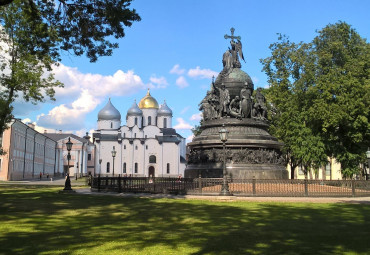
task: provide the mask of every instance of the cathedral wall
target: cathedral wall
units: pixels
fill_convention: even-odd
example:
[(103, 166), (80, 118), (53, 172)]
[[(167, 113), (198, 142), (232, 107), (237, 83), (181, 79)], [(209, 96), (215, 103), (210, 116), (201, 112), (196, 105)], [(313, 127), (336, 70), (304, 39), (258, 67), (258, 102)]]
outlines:
[[(172, 117), (170, 116), (158, 116), (158, 127), (161, 128), (172, 128)], [(164, 121), (166, 118), (166, 125), (165, 127)]]
[(137, 123), (137, 126), (140, 128), (142, 128), (142, 120), (143, 120), (142, 116), (128, 116), (127, 119), (127, 125), (128, 127), (132, 127), (136, 125), (134, 124)]
[(98, 129), (119, 129), (120, 127), (120, 121), (118, 120), (98, 120)]
[(161, 135), (160, 130), (157, 126), (146, 126), (148, 127), (144, 127), (143, 131), (144, 133), (144, 137), (151, 138), (156, 138), (154, 137), (159, 136)]
[[(143, 127), (150, 125), (157, 125), (157, 113), (158, 109), (142, 109), (143, 115)], [(150, 118), (150, 124), (149, 121), (149, 116)]]

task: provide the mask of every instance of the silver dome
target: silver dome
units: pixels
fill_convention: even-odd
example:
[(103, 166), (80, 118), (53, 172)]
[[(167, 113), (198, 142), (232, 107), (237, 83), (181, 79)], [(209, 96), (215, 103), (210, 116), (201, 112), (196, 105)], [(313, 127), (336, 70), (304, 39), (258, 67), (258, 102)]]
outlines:
[(164, 102), (160, 107), (157, 113), (159, 117), (160, 116), (172, 116), (172, 111), (167, 105), (165, 101)]
[(105, 105), (103, 109), (99, 111), (98, 116), (98, 120), (121, 120), (121, 115), (119, 111), (113, 106), (109, 97), (109, 100), (107, 104)]
[(127, 116), (142, 116), (143, 112), (142, 111), (138, 106), (136, 103), (136, 99), (133, 104), (129, 110), (127, 112)]

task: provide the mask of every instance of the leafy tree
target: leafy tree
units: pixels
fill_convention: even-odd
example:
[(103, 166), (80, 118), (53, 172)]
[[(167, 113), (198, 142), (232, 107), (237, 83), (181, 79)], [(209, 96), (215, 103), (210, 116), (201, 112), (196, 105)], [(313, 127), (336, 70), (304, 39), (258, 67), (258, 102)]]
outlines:
[(305, 170), (318, 167), (326, 161), (326, 155), (334, 157), (341, 163), (343, 177), (350, 177), (359, 171), (358, 167), (363, 158), (369, 142), (369, 48), (369, 44), (357, 34), (357, 32), (344, 22), (340, 22), (333, 25), (327, 25), (311, 43), (302, 43), (297, 44), (290, 42), (288, 38), (280, 35), (277, 42), (271, 45), (271, 56), (262, 60), (263, 68), (269, 79), (270, 87), (267, 92), (267, 98), (272, 103), (275, 113), (271, 118), (271, 132), (285, 143), (285, 150), (293, 171), (296, 166), (302, 164)]
[(48, 1), (42, 0), (5, 0), (0, 2), (0, 50), (1, 54), (0, 63), (1, 70), (0, 85), (0, 134), (4, 131), (6, 125), (12, 117), (12, 108), (11, 104), (19, 94), (27, 101), (35, 103), (42, 101), (46, 95), (53, 100), (55, 86), (61, 86), (60, 82), (55, 81), (51, 71), (53, 64), (60, 60), (60, 55), (63, 50), (78, 56), (85, 54), (94, 63), (100, 56), (110, 56), (118, 44), (110, 42), (111, 38), (121, 38), (125, 36), (124, 27), (130, 27), (134, 21), (140, 21), (140, 17), (134, 9), (128, 9), (132, 0), (96, 0), (92, 1), (80, 0), (52, 0)]
[(191, 129), (192, 132), (194, 136), (196, 136), (200, 135), (202, 131), (201, 128), (203, 121), (203, 119), (201, 119), (199, 125), (195, 125), (194, 128)]

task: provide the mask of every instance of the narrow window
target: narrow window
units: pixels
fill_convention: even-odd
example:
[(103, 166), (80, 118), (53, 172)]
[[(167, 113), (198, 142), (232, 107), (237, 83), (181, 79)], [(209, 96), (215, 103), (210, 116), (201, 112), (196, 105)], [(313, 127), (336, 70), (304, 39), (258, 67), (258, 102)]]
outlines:
[(124, 149), (126, 149), (126, 145), (124, 145)]
[(135, 119), (135, 125), (138, 125), (138, 120), (136, 116)]
[(138, 173), (138, 163), (135, 163), (135, 173)]
[(148, 119), (148, 125), (151, 125), (151, 116), (149, 116)]
[(92, 154), (88, 154), (88, 161), (91, 161), (92, 156), (90, 155)]
[(164, 118), (163, 121), (163, 127), (166, 128), (167, 128), (167, 118)]
[(330, 162), (326, 165), (325, 170), (325, 175), (329, 177), (330, 177), (331, 171), (331, 166)]
[(113, 123), (111, 121), (111, 128), (113, 128)]
[(146, 145), (146, 149), (148, 149), (148, 145)]
[(149, 163), (156, 163), (156, 156), (155, 155), (151, 155), (150, 157), (149, 155)]
[(110, 173), (110, 162), (107, 162), (107, 166), (106, 171), (108, 173)]
[(167, 163), (167, 174), (171, 173), (170, 172), (170, 165), (171, 164)]
[(136, 144), (135, 149), (136, 150), (138, 150), (138, 146)]
[(123, 167), (123, 173), (126, 173), (126, 162), (124, 162)]
[(134, 135), (135, 139), (136, 137), (136, 132)]
[(123, 137), (125, 138), (126, 136), (125, 132)]

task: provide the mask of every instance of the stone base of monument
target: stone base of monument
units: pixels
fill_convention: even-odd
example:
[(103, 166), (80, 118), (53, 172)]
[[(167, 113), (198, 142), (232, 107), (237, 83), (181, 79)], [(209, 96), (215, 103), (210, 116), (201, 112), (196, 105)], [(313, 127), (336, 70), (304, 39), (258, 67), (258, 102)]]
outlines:
[[(257, 165), (251, 164), (226, 164), (228, 178), (237, 179), (288, 179), (288, 172), (284, 166), (278, 165), (261, 164)], [(185, 172), (185, 178), (197, 178), (200, 176), (203, 178), (222, 178), (223, 167), (222, 162), (218, 164), (194, 164), (188, 167)]]

